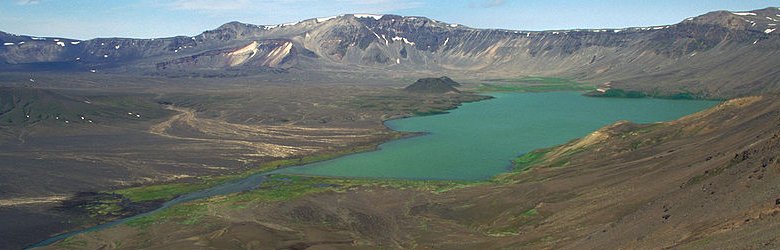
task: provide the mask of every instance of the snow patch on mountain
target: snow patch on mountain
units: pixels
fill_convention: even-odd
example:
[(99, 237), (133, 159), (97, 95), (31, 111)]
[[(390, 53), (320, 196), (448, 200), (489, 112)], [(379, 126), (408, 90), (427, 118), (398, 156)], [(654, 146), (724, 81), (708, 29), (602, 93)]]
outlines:
[(376, 20), (380, 20), (384, 15), (370, 14), (354, 14), (353, 16), (357, 18), (372, 18)]
[(316, 18), (316, 22), (320, 23), (328, 21), (332, 19), (334, 19), (339, 17), (341, 16), (329, 16), (331, 17), (326, 17)]
[(415, 43), (408, 40), (407, 38), (403, 37), (396, 36), (391, 39), (394, 41), (402, 41), (407, 44), (414, 46), (415, 44)]

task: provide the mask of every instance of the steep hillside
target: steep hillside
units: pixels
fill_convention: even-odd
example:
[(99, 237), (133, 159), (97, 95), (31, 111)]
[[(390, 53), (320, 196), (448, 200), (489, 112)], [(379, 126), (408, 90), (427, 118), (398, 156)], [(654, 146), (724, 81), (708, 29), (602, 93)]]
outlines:
[[(549, 244), (580, 248), (680, 248), (701, 249), (724, 248), (740, 249), (749, 248), (777, 248), (780, 195), (775, 188), (780, 181), (780, 166), (777, 156), (780, 151), (780, 103), (775, 95), (730, 100), (714, 108), (668, 123), (641, 125), (622, 122), (600, 130), (586, 137), (555, 148), (533, 152), (519, 159), (534, 159), (523, 163), (532, 169), (524, 173), (506, 176), (509, 181), (521, 183), (528, 182), (542, 184), (546, 190), (534, 195), (542, 221), (532, 224), (538, 232), (529, 233), (537, 237), (561, 230), (564, 237)], [(504, 226), (520, 226), (520, 231), (530, 230), (529, 225), (520, 225), (510, 222)], [(546, 195), (568, 198), (556, 201), (542, 197)]]
[(535, 31), (476, 29), (419, 17), (388, 15), (349, 15), (310, 19), (295, 23), (269, 26), (231, 22), (196, 36), (153, 39), (102, 38), (84, 41), (59, 38), (45, 38), (0, 34), (0, 58), (5, 64), (0, 66), (9, 70), (53, 69), (85, 72), (94, 69), (116, 72), (173, 75), (193, 72), (218, 75), (240, 75), (284, 73), (288, 80), (317, 78), (319, 72), (377, 75), (408, 76), (426, 72), (437, 72), (469, 78), (528, 75), (551, 75), (568, 77), (599, 84), (609, 83), (610, 87), (640, 90), (651, 94), (694, 93), (703, 97), (727, 97), (779, 90), (780, 75), (774, 66), (779, 64), (780, 38), (774, 28), (780, 20), (779, 8), (768, 8), (749, 12), (717, 11), (667, 26), (614, 29)]

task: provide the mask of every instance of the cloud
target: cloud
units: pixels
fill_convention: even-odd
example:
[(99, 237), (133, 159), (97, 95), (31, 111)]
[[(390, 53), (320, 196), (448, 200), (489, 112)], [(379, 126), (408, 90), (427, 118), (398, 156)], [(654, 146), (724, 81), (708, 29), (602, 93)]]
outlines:
[(36, 4), (40, 3), (40, 0), (17, 0), (16, 3), (20, 5), (29, 5)]

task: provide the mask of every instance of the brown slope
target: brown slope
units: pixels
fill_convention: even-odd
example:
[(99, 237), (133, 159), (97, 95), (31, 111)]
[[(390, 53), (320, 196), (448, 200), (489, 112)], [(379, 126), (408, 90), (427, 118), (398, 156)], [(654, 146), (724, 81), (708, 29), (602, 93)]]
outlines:
[[(587, 137), (553, 149), (529, 172), (504, 177), (517, 183), (503, 186), (452, 193), (452, 202), (436, 205), (441, 208), (431, 215), (438, 216), (445, 215), (463, 224), (517, 234), (496, 239), (490, 246), (586, 249), (642, 249), (668, 247), (689, 247), (700, 249), (719, 247), (740, 248), (776, 248), (780, 207), (776, 203), (780, 196), (776, 188), (780, 180), (780, 164), (775, 160), (780, 148), (780, 105), (775, 96), (735, 99), (710, 110), (669, 123), (642, 125), (619, 123), (596, 132)], [(529, 218), (520, 216), (533, 207), (539, 214)]]
[[(540, 236), (550, 235), (559, 240), (551, 245), (573, 248), (648, 248), (689, 246), (695, 248), (732, 247), (777, 247), (778, 218), (774, 217), (780, 209), (775, 203), (780, 196), (776, 189), (780, 179), (780, 168), (775, 159), (780, 149), (780, 120), (778, 116), (780, 105), (775, 96), (746, 98), (730, 101), (711, 110), (693, 115), (671, 123), (650, 125), (619, 124), (605, 129), (585, 138), (554, 149), (545, 160), (529, 173), (520, 176), (518, 180), (550, 178), (542, 183), (549, 191), (539, 193), (541, 208), (539, 212), (546, 218), (532, 230)], [(545, 196), (565, 196), (569, 197), (563, 201), (549, 201)]]

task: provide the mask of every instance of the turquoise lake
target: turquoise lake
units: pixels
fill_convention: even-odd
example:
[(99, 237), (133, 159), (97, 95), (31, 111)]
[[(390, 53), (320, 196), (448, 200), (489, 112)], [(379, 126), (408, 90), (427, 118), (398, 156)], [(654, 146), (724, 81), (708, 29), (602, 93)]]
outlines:
[(416, 179), (476, 180), (489, 178), (511, 169), (511, 160), (524, 153), (537, 149), (561, 144), (589, 133), (620, 120), (627, 120), (638, 123), (648, 123), (673, 120), (715, 105), (717, 101), (683, 100), (603, 98), (586, 97), (577, 92), (551, 92), (547, 93), (493, 93), (494, 99), (465, 104), (447, 114), (399, 119), (386, 122), (387, 126), (397, 131), (426, 132), (426, 135), (393, 141), (382, 144), (377, 151), (356, 154), (303, 166), (283, 169), (275, 172), (280, 173), (325, 176)]
[(388, 142), (379, 146), (380, 150), (346, 156), (328, 161), (251, 175), (245, 178), (228, 182), (215, 187), (183, 195), (164, 203), (161, 207), (149, 212), (79, 230), (58, 235), (30, 246), (35, 247), (46, 246), (75, 235), (107, 228), (158, 212), (174, 205), (199, 199), (256, 189), (260, 183), (264, 182), (269, 174), (280, 173), (327, 176), (417, 179), (474, 180), (485, 179), (509, 170), (511, 160), (522, 153), (535, 149), (557, 145), (585, 135), (603, 126), (622, 120), (644, 123), (672, 120), (710, 107), (718, 103), (714, 101), (693, 101), (646, 99), (590, 98), (575, 92), (553, 92), (549, 93), (495, 93), (493, 99), (464, 105), (448, 114), (408, 118), (389, 121), (385, 124), (394, 130), (405, 131), (427, 132), (426, 135)]

